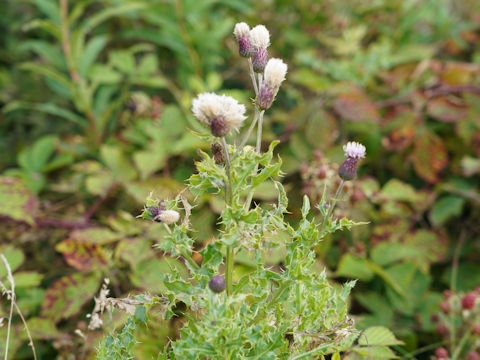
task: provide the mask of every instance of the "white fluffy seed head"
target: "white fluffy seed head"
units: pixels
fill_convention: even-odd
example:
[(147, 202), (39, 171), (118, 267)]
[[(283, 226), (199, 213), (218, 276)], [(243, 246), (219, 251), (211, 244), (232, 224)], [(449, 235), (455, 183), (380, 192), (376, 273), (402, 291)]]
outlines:
[(263, 25), (256, 25), (250, 32), (250, 37), (252, 45), (256, 48), (267, 48), (270, 44), (270, 36), (269, 32), (265, 26)]
[(285, 76), (287, 72), (287, 66), (281, 59), (273, 58), (268, 61), (264, 71), (265, 81), (266, 85), (273, 89), (277, 89), (285, 79)]
[(343, 146), (343, 149), (347, 158), (351, 158), (358, 159), (364, 158), (366, 154), (366, 150), (365, 146), (357, 142), (348, 142), (347, 144)]
[(179, 220), (180, 216), (178, 212), (174, 210), (164, 210), (158, 215), (157, 216), (158, 220), (159, 220), (163, 223), (167, 224), (171, 224), (176, 222)]
[(201, 122), (210, 127), (211, 120), (219, 117), (223, 118), (229, 128), (238, 131), (246, 118), (245, 113), (246, 110), (244, 105), (239, 103), (232, 97), (224, 95), (219, 95), (212, 93), (203, 93), (193, 100), (192, 111), (195, 117)]
[(246, 36), (249, 37), (250, 35), (250, 30), (249, 25), (244, 22), (240, 22), (235, 25), (234, 32), (233, 32), (237, 40), (242, 37)]

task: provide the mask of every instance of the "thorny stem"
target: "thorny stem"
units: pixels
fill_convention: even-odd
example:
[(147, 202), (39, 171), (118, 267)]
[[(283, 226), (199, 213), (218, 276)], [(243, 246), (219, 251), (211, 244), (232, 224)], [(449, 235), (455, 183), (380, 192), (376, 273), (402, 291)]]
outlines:
[(331, 215), (332, 214), (337, 202), (339, 196), (344, 186), (345, 182), (343, 179), (342, 179), (333, 198), (332, 204), (330, 206), (325, 217), (324, 217), (321, 228), (322, 232), (327, 220)]
[(254, 118), (252, 121), (252, 122), (239, 147), (239, 149), (241, 149), (245, 146), (249, 139), (253, 130), (254, 129), (259, 117), (259, 113), (258, 108), (255, 108), (255, 113)]
[[(232, 206), (233, 198), (233, 186), (231, 170), (231, 161), (230, 156), (225, 138), (223, 136), (222, 141), (226, 157), (226, 171), (228, 179), (228, 183), (226, 185), (226, 200), (227, 206)], [(233, 291), (233, 278), (234, 256), (234, 250), (232, 246), (228, 244), (226, 254), (226, 285), (227, 295), (230, 296)]]
[[(264, 110), (261, 110), (259, 114), (258, 123), (257, 136), (256, 145), (256, 149), (257, 153), (261, 154), (261, 150), (262, 130), (263, 122)], [(249, 192), (245, 205), (245, 209), (249, 209), (250, 207), (253, 196), (253, 190), (252, 188)], [(258, 164), (256, 164), (254, 172), (256, 174), (258, 170)]]
[(258, 87), (256, 82), (255, 75), (253, 68), (252, 60), (250, 56), (248, 59), (250, 74), (250, 75), (254, 89), (255, 92), (255, 96), (259, 95), (258, 94)]

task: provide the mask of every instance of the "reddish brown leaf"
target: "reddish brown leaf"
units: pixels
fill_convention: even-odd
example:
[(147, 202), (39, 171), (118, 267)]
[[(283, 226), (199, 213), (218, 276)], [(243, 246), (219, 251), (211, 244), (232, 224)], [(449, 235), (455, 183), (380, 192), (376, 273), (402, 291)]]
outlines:
[(439, 173), (445, 168), (448, 163), (448, 157), (444, 143), (439, 137), (432, 133), (422, 133), (416, 138), (413, 156), (413, 163), (415, 171), (418, 176), (431, 183), (435, 183), (439, 180), (438, 177)]
[(428, 115), (440, 121), (445, 122), (456, 122), (466, 118), (468, 115), (468, 109), (465, 105), (458, 103), (452, 101), (446, 97), (439, 97), (433, 99), (428, 102), (427, 107), (427, 111)]
[(21, 179), (10, 177), (0, 177), (0, 214), (16, 220), (24, 221), (30, 224), (34, 224), (34, 217), (38, 207), (38, 200), (30, 191)]
[(92, 299), (100, 284), (100, 277), (98, 273), (75, 273), (75, 274), (62, 277), (51, 284), (45, 294), (41, 308), (41, 315), (50, 319), (56, 323), (63, 318), (67, 318), (77, 313), (86, 302)]
[(360, 88), (353, 88), (350, 92), (341, 94), (336, 98), (333, 105), (335, 110), (340, 116), (349, 121), (364, 122), (379, 122), (379, 114), (374, 104)]
[(67, 239), (56, 245), (56, 250), (62, 253), (66, 262), (71, 266), (80, 271), (86, 271), (107, 266), (109, 262), (103, 250), (99, 245), (95, 244), (77, 241), (73, 239)]

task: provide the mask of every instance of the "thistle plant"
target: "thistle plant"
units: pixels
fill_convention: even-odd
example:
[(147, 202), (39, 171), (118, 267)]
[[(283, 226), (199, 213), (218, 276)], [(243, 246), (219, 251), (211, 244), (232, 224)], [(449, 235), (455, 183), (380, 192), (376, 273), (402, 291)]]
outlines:
[[(262, 128), (265, 114), (271, 107), (287, 73), (287, 65), (280, 59), (268, 59), (267, 48), (270, 43), (269, 31), (261, 24), (250, 30), (248, 24), (240, 23), (235, 26), (234, 34), (238, 42), (239, 54), (247, 59), (254, 92), (253, 101), (253, 117), (247, 130), (241, 134), (240, 129), (247, 123), (246, 107), (229, 96), (210, 93), (199, 94), (191, 103), (194, 117), (205, 126), (205, 134), (196, 134), (211, 145), (211, 153), (201, 152), (202, 159), (196, 163), (197, 172), (188, 179), (185, 190), (174, 199), (161, 201), (150, 196), (141, 215), (142, 218), (163, 223), (167, 231), (156, 246), (165, 254), (182, 260), (188, 271), (187, 278), (174, 270), (164, 277), (165, 293), (151, 299), (151, 303), (161, 305), (167, 319), (177, 316), (178, 305), (182, 304), (185, 321), (178, 339), (171, 341), (159, 355), (159, 359), (316, 359), (326, 354), (334, 354), (351, 349), (358, 336), (353, 320), (348, 314), (348, 296), (355, 282), (349, 282), (341, 286), (333, 286), (327, 278), (326, 271), (317, 271), (315, 246), (332, 232), (352, 228), (356, 223), (345, 218), (337, 219), (332, 215), (336, 201), (340, 198), (343, 182), (355, 178), (358, 160), (365, 156), (365, 147), (357, 143), (350, 143), (345, 146), (346, 162), (340, 166), (339, 176), (343, 179), (333, 199), (323, 199), (317, 206), (324, 218), (319, 222), (312, 213), (309, 198), (304, 196), (300, 222), (294, 227), (285, 220), (288, 203), (287, 194), (281, 182), (281, 159), (273, 154), (278, 141), (273, 141), (266, 150), (262, 149)], [(201, 250), (196, 252), (195, 230), (189, 220), (193, 207), (186, 198), (196, 199), (207, 195), (222, 198), (225, 204), (218, 220), (218, 236)], [(256, 189), (268, 180), (279, 194), (274, 204), (260, 204), (252, 202)], [(242, 276), (235, 272), (235, 257), (249, 257), (254, 266), (254, 270)], [(268, 258), (272, 251), (283, 252), (284, 257), (280, 266), (269, 266)], [(358, 358), (369, 357), (369, 351), (363, 349)], [(255, 147), (249, 145), (254, 131), (256, 135)]]

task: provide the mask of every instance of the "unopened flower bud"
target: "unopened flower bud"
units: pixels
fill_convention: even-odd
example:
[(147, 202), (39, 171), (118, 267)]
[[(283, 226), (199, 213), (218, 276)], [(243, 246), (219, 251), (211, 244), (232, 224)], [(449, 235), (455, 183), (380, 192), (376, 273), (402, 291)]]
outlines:
[(357, 170), (357, 166), (358, 160), (365, 157), (366, 149), (362, 144), (355, 142), (349, 142), (343, 146), (343, 149), (347, 158), (341, 165), (339, 168), (338, 173), (341, 179), (345, 181), (351, 180), (355, 178)]
[(223, 137), (227, 135), (229, 131), (229, 129), (228, 125), (225, 120), (222, 116), (217, 116), (212, 119), (210, 123), (210, 128), (213, 135), (217, 137)]
[(443, 323), (438, 323), (435, 329), (436, 329), (436, 332), (442, 336), (445, 337), (449, 334), (449, 330), (447, 326)]
[(451, 308), (451, 306), (448, 300), (443, 300), (445, 301), (440, 302), (439, 306), (442, 312), (446, 314), (448, 314), (450, 312)]
[(211, 145), (211, 149), (212, 155), (214, 159), (216, 164), (223, 164), (226, 160), (225, 152), (223, 147), (220, 143), (216, 142)]
[(469, 360), (480, 360), (480, 354), (478, 352), (472, 351), (468, 353), (466, 359)]
[(266, 27), (262, 25), (258, 25), (250, 31), (250, 40), (252, 45), (254, 49), (252, 63), (253, 61), (253, 68), (255, 72), (259, 73), (263, 72), (267, 63), (268, 59), (267, 47), (269, 46), (270, 42), (270, 35)]
[(217, 275), (212, 277), (209, 282), (209, 289), (215, 293), (220, 293), (224, 291), (226, 287), (226, 283), (224, 277), (222, 276)]
[(242, 22), (236, 24), (234, 30), (234, 34), (238, 42), (239, 55), (243, 57), (252, 57), (254, 48), (250, 40), (250, 28), (246, 23)]
[(193, 102), (192, 107), (192, 111), (195, 117), (201, 122), (210, 128), (214, 136), (222, 137), (226, 135), (232, 130), (238, 131), (246, 118), (245, 114), (245, 106), (237, 102), (236, 100), (229, 96), (223, 95), (220, 96), (213, 93), (202, 93)]
[(341, 165), (338, 170), (338, 173), (341, 179), (345, 181), (351, 180), (355, 178), (357, 170), (357, 166), (358, 160), (353, 158), (347, 158)]
[(274, 59), (269, 60), (265, 67), (264, 72), (264, 78), (265, 80), (261, 88), (257, 97), (256, 103), (259, 108), (263, 110), (270, 108), (275, 98), (275, 96), (281, 84), (285, 80), (285, 76), (287, 71), (287, 65), (280, 59)]
[(263, 86), (262, 86), (257, 97), (256, 101), (256, 105), (262, 110), (266, 110), (270, 108), (274, 100), (275, 96), (275, 90), (265, 85)]
[(441, 347), (439, 348), (437, 348), (435, 352), (435, 357), (436, 355), (437, 359), (448, 359), (449, 355), (447, 350), (445, 348)]
[(472, 328), (472, 334), (476, 335), (480, 335), (480, 324), (474, 324)]
[(253, 68), (256, 73), (262, 73), (264, 70), (267, 64), (268, 60), (268, 53), (266, 48), (258, 48), (254, 50), (254, 52), (252, 60)]
[(180, 216), (178, 212), (174, 210), (162, 210), (154, 219), (157, 221), (167, 224), (171, 224), (176, 222), (179, 220)]
[(470, 310), (474, 308), (475, 306), (476, 299), (476, 295), (473, 293), (467, 293), (462, 299), (462, 308), (466, 310)]

